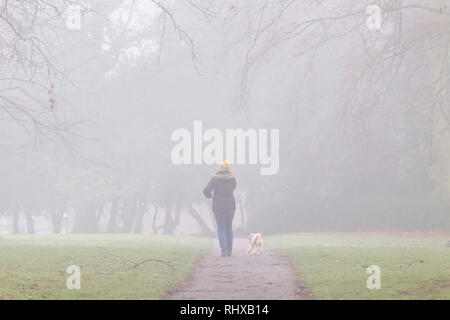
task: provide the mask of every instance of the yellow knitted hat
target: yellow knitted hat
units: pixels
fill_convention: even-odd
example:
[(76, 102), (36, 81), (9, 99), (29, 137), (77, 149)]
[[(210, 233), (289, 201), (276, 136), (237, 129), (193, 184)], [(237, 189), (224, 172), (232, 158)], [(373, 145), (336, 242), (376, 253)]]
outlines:
[(230, 164), (231, 163), (227, 160), (224, 160), (220, 165), (221, 167), (228, 168)]

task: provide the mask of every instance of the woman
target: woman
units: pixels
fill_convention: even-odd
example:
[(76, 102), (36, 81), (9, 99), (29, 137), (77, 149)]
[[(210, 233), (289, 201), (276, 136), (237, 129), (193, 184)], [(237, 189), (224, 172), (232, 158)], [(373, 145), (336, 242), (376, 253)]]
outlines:
[(208, 198), (212, 198), (212, 208), (217, 224), (218, 234), (222, 257), (231, 256), (232, 253), (233, 239), (232, 223), (236, 208), (233, 192), (236, 186), (236, 180), (234, 175), (230, 172), (229, 165), (229, 161), (226, 160), (221, 163), (219, 172), (212, 174), (211, 179), (203, 191), (204, 195)]

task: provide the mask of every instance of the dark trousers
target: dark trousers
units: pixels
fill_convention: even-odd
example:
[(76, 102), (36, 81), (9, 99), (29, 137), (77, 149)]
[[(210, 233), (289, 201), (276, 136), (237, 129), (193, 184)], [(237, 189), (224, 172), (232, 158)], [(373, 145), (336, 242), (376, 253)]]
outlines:
[(235, 213), (235, 209), (230, 210), (215, 210), (214, 215), (217, 223), (217, 227), (219, 242), (220, 247), (223, 254), (232, 254), (233, 238), (232, 223)]

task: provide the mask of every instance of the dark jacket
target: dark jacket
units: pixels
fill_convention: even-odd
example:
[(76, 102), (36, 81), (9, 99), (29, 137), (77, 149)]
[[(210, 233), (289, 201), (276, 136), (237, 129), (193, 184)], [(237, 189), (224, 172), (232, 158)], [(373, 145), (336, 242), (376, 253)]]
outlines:
[(236, 208), (233, 192), (236, 186), (236, 180), (234, 175), (230, 171), (226, 170), (222, 170), (212, 175), (211, 179), (203, 191), (204, 195), (208, 198), (213, 198), (212, 207), (213, 211), (217, 212), (222, 211), (235, 210)]

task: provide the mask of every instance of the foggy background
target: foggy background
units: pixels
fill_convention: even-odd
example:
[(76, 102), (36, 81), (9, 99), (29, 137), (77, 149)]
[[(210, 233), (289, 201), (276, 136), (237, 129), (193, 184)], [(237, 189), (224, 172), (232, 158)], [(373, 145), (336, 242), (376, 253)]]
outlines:
[[(449, 85), (450, 2), (442, 0), (417, 1), (409, 0), (238, 1), (204, 0), (162, 1), (140, 0), (46, 0), (14, 1), (0, 0), (0, 233), (147, 233), (216, 235), (209, 205), (202, 192), (216, 166), (171, 164), (170, 152), (175, 143), (169, 139), (176, 128), (185, 128), (192, 132), (194, 120), (202, 120), (204, 128), (280, 129), (280, 169), (276, 176), (260, 176), (259, 165), (233, 165), (231, 169), (237, 176), (235, 229), (238, 236), (257, 231), (266, 234), (307, 231), (418, 230), (450, 230), (450, 94)], [(380, 7), (382, 24), (379, 30), (368, 29), (366, 7), (376, 4)], [(79, 24), (72, 16), (74, 9), (81, 14)]]

